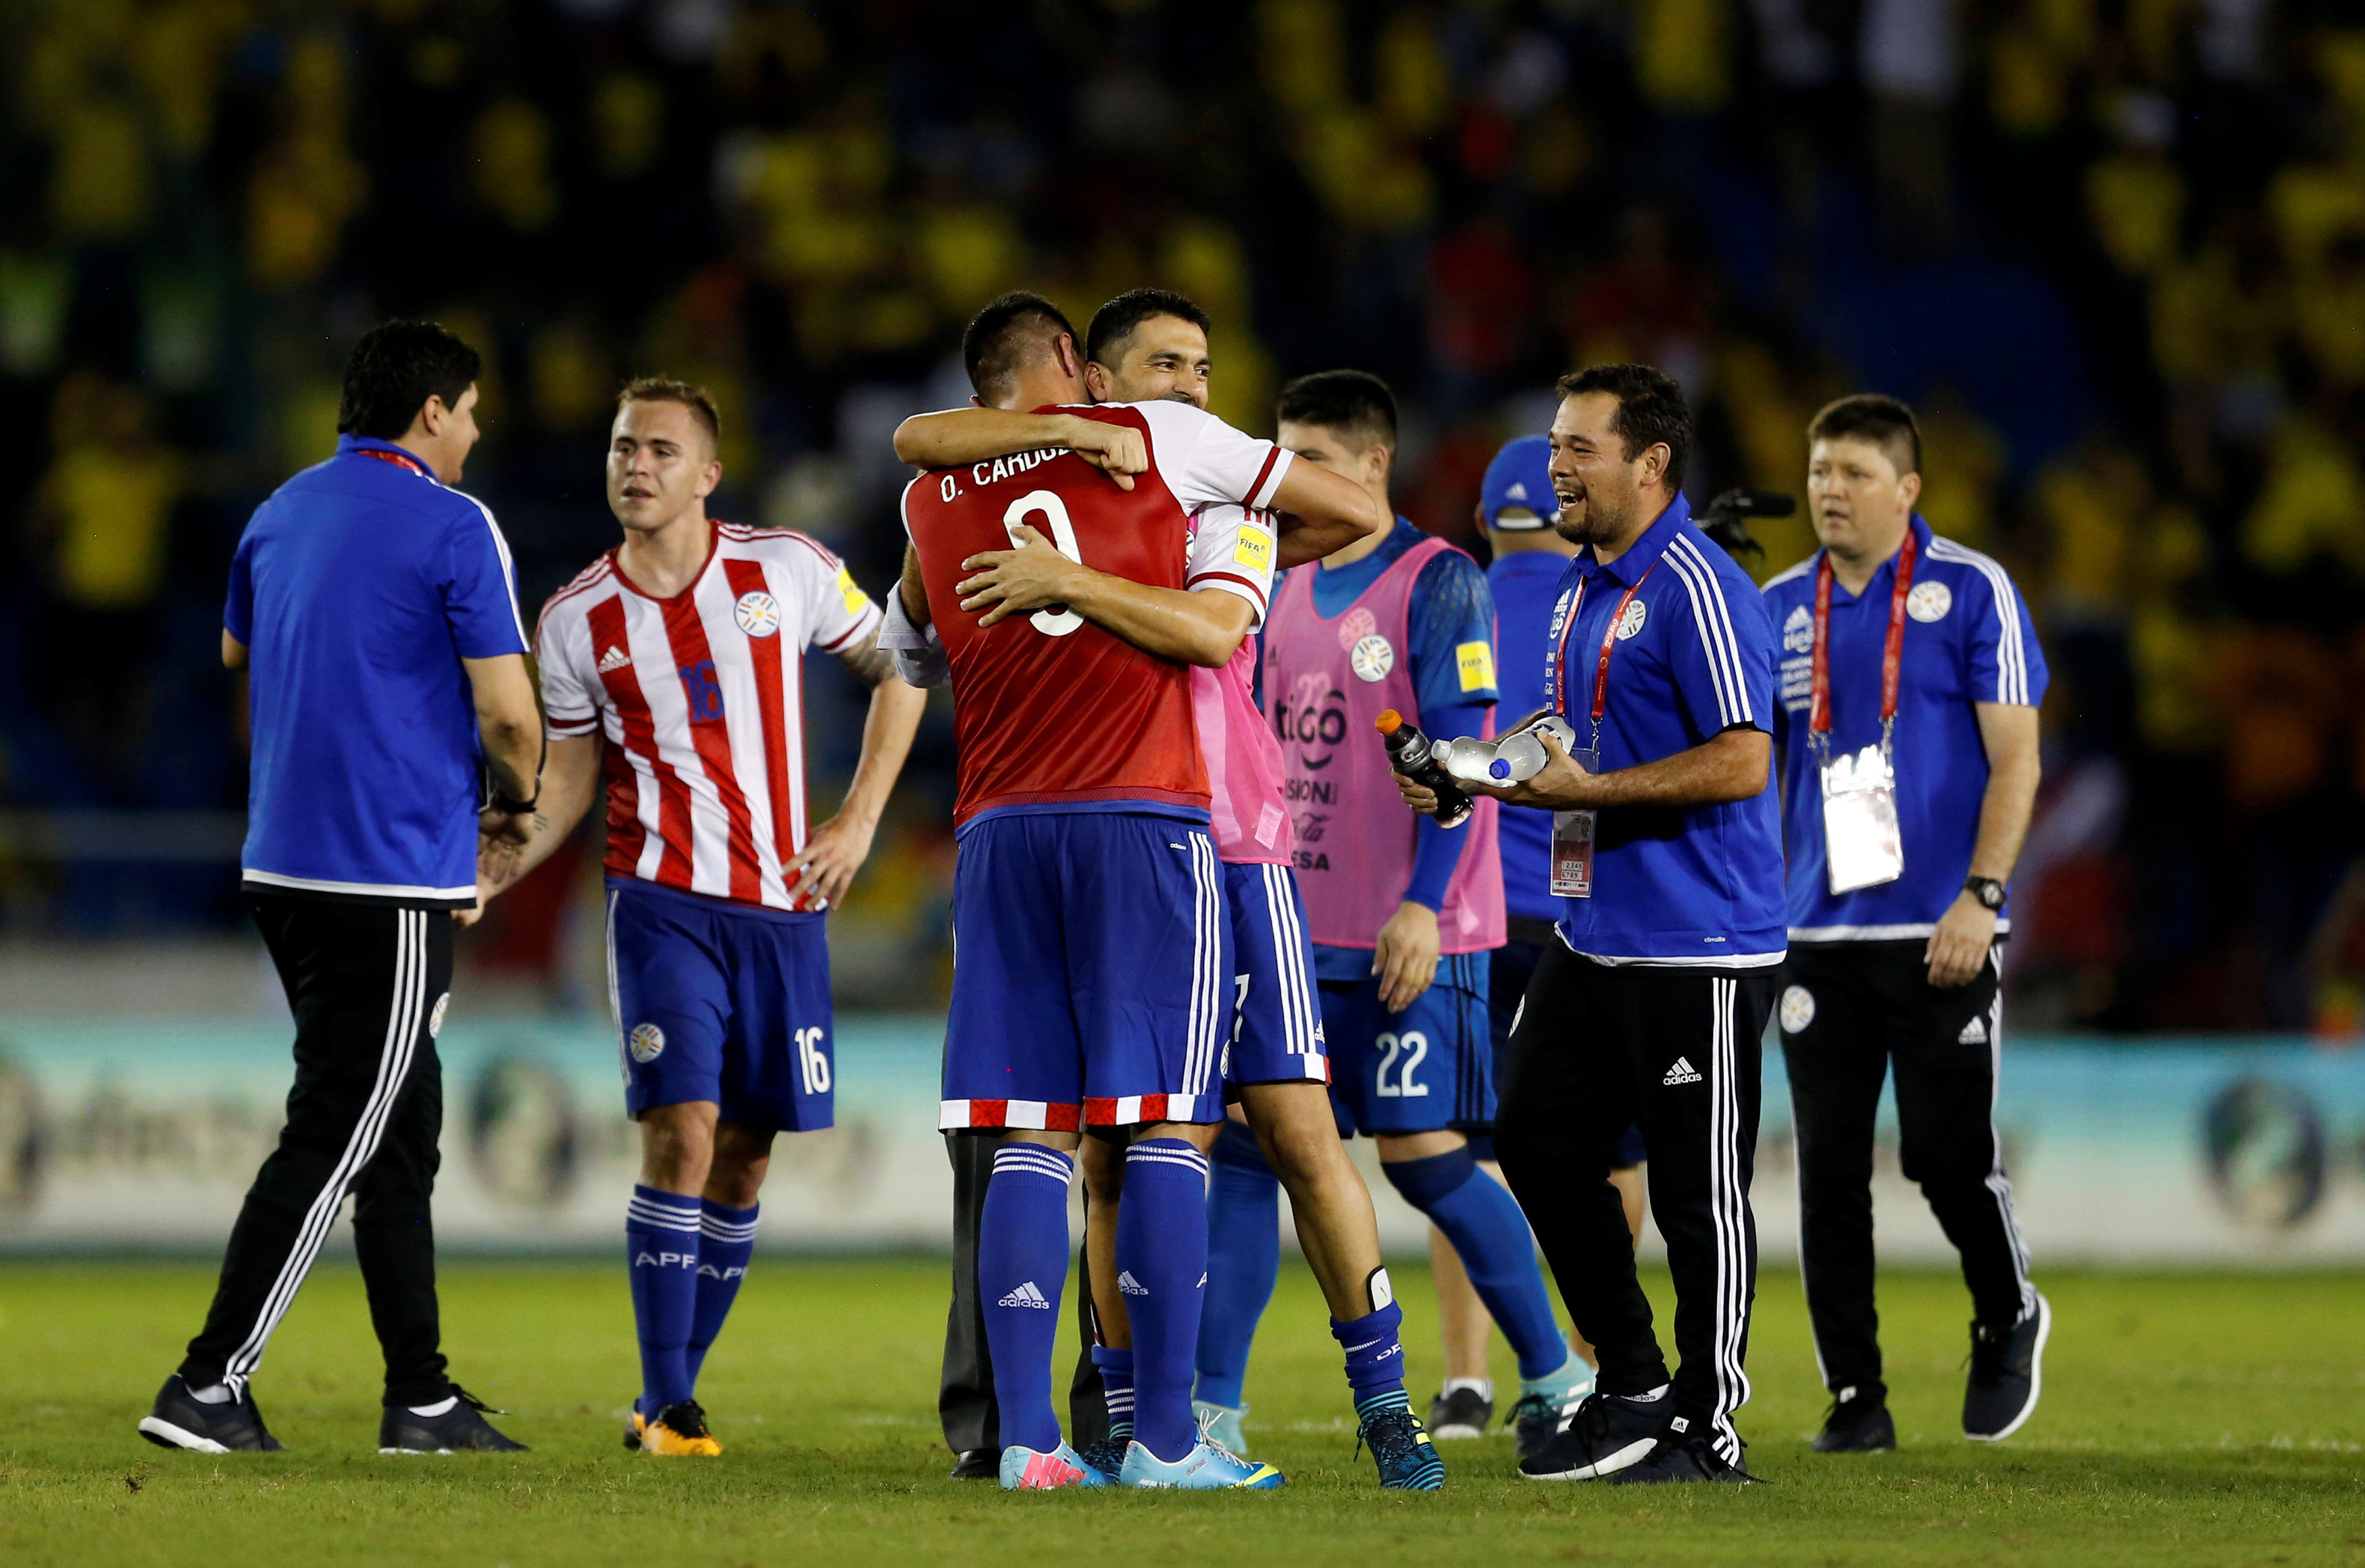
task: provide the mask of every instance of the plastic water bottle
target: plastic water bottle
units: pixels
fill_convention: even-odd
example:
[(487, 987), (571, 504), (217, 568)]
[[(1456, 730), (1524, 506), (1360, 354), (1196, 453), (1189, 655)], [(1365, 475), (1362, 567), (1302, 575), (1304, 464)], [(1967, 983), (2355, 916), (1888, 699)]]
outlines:
[(1375, 722), (1395, 770), (1434, 792), (1438, 800), (1437, 823), (1445, 829), (1458, 826), (1470, 816), (1474, 806), (1471, 797), (1453, 782), (1434, 754), (1429, 739), (1395, 710), (1381, 711)]

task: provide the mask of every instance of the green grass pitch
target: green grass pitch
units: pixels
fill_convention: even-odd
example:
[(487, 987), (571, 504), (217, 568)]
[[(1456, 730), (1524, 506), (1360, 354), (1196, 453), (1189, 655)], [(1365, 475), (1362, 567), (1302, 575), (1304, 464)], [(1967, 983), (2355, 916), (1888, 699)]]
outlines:
[[(1795, 1273), (1767, 1270), (1748, 1365), (1757, 1391), (1741, 1423), (1766, 1487), (1642, 1489), (1521, 1482), (1506, 1437), (1445, 1445), (1452, 1478), (1435, 1495), (1382, 1495), (1354, 1448), (1343, 1387), (1318, 1296), (1302, 1267), (1288, 1264), (1251, 1372), (1250, 1446), (1290, 1473), (1286, 1490), (1266, 1495), (1004, 1495), (986, 1484), (950, 1483), (933, 1411), (946, 1289), (940, 1262), (761, 1260), (701, 1388), (729, 1453), (716, 1462), (647, 1461), (620, 1449), (619, 1417), (635, 1383), (628, 1309), (620, 1267), (451, 1262), (444, 1272), (445, 1336), (458, 1378), (511, 1412), (499, 1425), (534, 1448), (530, 1456), (390, 1459), (375, 1455), (376, 1360), (357, 1275), (345, 1264), (318, 1270), (275, 1341), (257, 1394), (287, 1455), (214, 1459), (157, 1450), (132, 1429), (206, 1303), (209, 1271), (182, 1264), (0, 1264), (0, 1355), (8, 1418), (0, 1443), (0, 1564), (38, 1565), (661, 1564), (666, 1568), (873, 1562), (1318, 1564), (1570, 1562), (1602, 1564), (2365, 1564), (2365, 1278), (2356, 1274), (2181, 1275), (2053, 1271), (2042, 1280), (2057, 1312), (2041, 1411), (2008, 1445), (1970, 1445), (1956, 1433), (1967, 1311), (1959, 1282), (1943, 1273), (1891, 1273), (1881, 1298), (1902, 1450), (1889, 1456), (1816, 1458), (1803, 1444), (1822, 1412)], [(1425, 1271), (1398, 1269), (1418, 1399), (1437, 1381), (1433, 1302)]]

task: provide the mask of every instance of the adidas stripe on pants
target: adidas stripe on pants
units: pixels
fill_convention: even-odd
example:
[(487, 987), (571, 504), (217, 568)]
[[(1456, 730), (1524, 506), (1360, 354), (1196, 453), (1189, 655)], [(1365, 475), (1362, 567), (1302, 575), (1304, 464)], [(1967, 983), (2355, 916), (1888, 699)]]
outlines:
[(1782, 1039), (1796, 1122), (1801, 1215), (1801, 1265), (1820, 1367), (1829, 1389), (1855, 1388), (1858, 1397), (1886, 1394), (1877, 1331), (1871, 1180), (1876, 1115), (1884, 1079), (1893, 1071), (1902, 1173), (1917, 1184), (1958, 1254), (1978, 1321), (2009, 1325), (2034, 1308), (2036, 1300), (1992, 1116), (2002, 1036), (1999, 950), (1972, 982), (1943, 990), (1928, 982), (1924, 937), (1900, 940), (1793, 944), (1785, 973)]
[[(1512, 1076), (1500, 1092), (1494, 1142), (1504, 1171), (1532, 1226), (1579, 1332), (1597, 1348), (1603, 1392), (1637, 1394), (1671, 1381), (1676, 1413), (1704, 1427), (1729, 1462), (1741, 1457), (1731, 1417), (1750, 1394), (1743, 1368), (1757, 1260), (1749, 1196), (1760, 1105), (1761, 1040), (1777, 986), (1774, 969), (1718, 970), (1602, 965), (1553, 943), (1537, 965), (1511, 1045)], [(1671, 1378), (1637, 1273), (1620, 1197), (1607, 1180), (1630, 1124), (1642, 1131), (1652, 1214), (1665, 1240), (1675, 1290), (1674, 1335), (1679, 1361)]]
[(279, 1143), (257, 1173), (233, 1228), (211, 1309), (179, 1371), (193, 1387), (251, 1378), (350, 1193), (354, 1196), (353, 1236), (372, 1316), (387, 1364), (386, 1403), (413, 1405), (438, 1402), (450, 1393), (440, 1340), (431, 1205), (443, 1106), (433, 1035), (452, 973), (452, 925), (446, 913), (249, 890), (247, 897), (286, 991), (296, 1025), (295, 1080)]

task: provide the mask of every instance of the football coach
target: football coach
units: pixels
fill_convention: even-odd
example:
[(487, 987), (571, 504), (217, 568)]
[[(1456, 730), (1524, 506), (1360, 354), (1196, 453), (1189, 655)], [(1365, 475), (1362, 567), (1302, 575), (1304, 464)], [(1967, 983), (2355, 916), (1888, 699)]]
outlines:
[(2035, 1408), (2050, 1308), (2033, 1286), (1991, 1118), (2001, 1049), (2000, 963), (2006, 888), (2028, 825), (2039, 777), (2038, 713), (2047, 673), (2024, 603), (1998, 562), (1933, 533), (1913, 509), (1921, 490), (1919, 431), (1910, 408), (1890, 397), (1860, 394), (1830, 404), (1809, 425), (1809, 498), (1821, 551), (1765, 585), (1767, 607), (1783, 640), (1776, 735), (1782, 746), (1790, 956), (1777, 1010), (1796, 1119), (1804, 1282), (1819, 1364), (1833, 1402), (1816, 1450), (1883, 1450), (1896, 1446), (1877, 1338), (1871, 1176), (1876, 1106), (1893, 1066), (1903, 1174), (1917, 1183), (1959, 1256), (1975, 1312), (1962, 1428), (1975, 1440), (2009, 1437)]
[(295, 1020), (295, 1078), (279, 1141), (244, 1198), (206, 1322), (139, 1430), (157, 1445), (211, 1452), (279, 1450), (256, 1408), (250, 1380), (350, 1192), (356, 1250), (387, 1370), (380, 1452), (518, 1450), (447, 1377), (442, 1352), (431, 1209), (443, 1104), (435, 1042), (447, 1005), (454, 923), (476, 909), (478, 835), (520, 836), (537, 791), (543, 741), (507, 546), (488, 510), (453, 487), (476, 440), (477, 353), (433, 323), (393, 320), (363, 335), (345, 371), (336, 455), (292, 478), (255, 511), (234, 554), (224, 619), (223, 663), (251, 672), (252, 764), (242, 887), (282, 981)]
[[(1532, 1479), (1732, 1483), (1749, 1480), (1731, 1415), (1749, 1395), (1743, 1367), (1757, 1260), (1749, 1197), (1759, 1111), (1761, 1046), (1785, 950), (1782, 850), (1772, 777), (1775, 637), (1756, 585), (1695, 525), (1681, 489), (1693, 427), (1679, 386), (1652, 367), (1610, 364), (1564, 376), (1550, 442), (1560, 534), (1581, 548), (1562, 575), (1546, 651), (1550, 705), (1574, 727), (1577, 745), (1523, 784), (1482, 789), (1508, 804), (1551, 812), (1550, 880), (1563, 913), (1521, 1002), (1494, 1134), (1499, 1160), (1552, 1267), (1577, 1328), (1598, 1353), (1597, 1389), (1521, 1471)], [(1641, 1287), (1620, 1194), (1608, 1180), (1625, 1133), (1638, 1124), (1648, 1148), (1650, 1206), (1668, 1247), (1679, 1364), (1671, 1377)], [(1433, 810), (1434, 796), (1401, 779), (1409, 804)]]

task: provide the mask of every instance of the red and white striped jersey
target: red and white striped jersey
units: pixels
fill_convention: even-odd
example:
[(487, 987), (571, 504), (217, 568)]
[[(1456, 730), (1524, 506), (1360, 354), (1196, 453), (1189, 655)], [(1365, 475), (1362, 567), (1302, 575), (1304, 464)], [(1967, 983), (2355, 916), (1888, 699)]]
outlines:
[(625, 578), (612, 549), (551, 599), (539, 620), (536, 646), (549, 733), (556, 738), (603, 733), (608, 821), (607, 871), (697, 893), (784, 909), (793, 908), (780, 869), (807, 839), (801, 655), (809, 647), (844, 653), (874, 630), (882, 614), (830, 550), (802, 532), (717, 522), (708, 561), (691, 586), (669, 599), (654, 599)]

